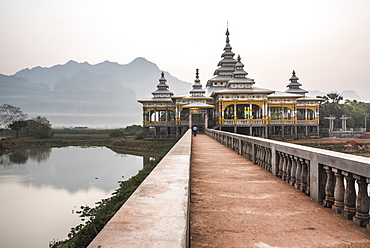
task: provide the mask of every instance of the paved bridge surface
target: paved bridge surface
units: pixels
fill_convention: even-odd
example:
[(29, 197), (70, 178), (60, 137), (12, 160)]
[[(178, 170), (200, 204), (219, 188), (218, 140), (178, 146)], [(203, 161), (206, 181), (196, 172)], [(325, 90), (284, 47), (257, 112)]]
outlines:
[(365, 228), (358, 227), (353, 221), (345, 219), (333, 211), (318, 204), (300, 191), (243, 157), (208, 136), (200, 134), (193, 138), (191, 176), (190, 240), (191, 247), (283, 247), (370, 247), (370, 235)]

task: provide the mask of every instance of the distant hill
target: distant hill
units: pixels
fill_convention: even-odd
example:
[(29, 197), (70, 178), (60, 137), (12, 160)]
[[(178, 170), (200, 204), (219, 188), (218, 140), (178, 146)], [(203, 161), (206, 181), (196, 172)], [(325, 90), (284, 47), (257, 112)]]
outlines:
[[(137, 98), (144, 98), (151, 97), (151, 92), (155, 90), (161, 72), (157, 65), (143, 58), (140, 57), (125, 65), (107, 61), (94, 65), (92, 65), (86, 62), (82, 63), (79, 63), (72, 60), (63, 65), (56, 65), (49, 68), (37, 67), (30, 69), (24, 69), (16, 73), (14, 76), (26, 78), (33, 84), (44, 83), (49, 85), (51, 89), (54, 89), (56, 83), (63, 77), (67, 78), (72, 76), (81, 71), (87, 71), (99, 75), (106, 74), (117, 80), (126, 86), (131, 88), (135, 91)], [(191, 88), (191, 84), (180, 80), (166, 72), (166, 78), (170, 87), (170, 90), (177, 94), (188, 92)]]
[[(0, 75), (0, 105), (6, 103), (18, 106), (32, 117), (39, 115), (47, 117), (54, 126), (64, 126), (117, 127), (121, 127), (132, 124), (140, 124), (142, 114), (141, 105), (137, 102), (137, 98), (151, 98), (151, 92), (155, 90), (161, 73), (160, 69), (153, 63), (143, 58), (138, 58), (126, 65), (121, 65), (117, 63), (107, 61), (94, 65), (87, 63), (78, 63), (74, 61), (70, 61), (63, 65), (56, 65), (49, 68), (36, 67), (31, 69), (24, 69), (11, 76)], [(171, 91), (177, 94), (186, 92), (191, 89), (191, 84), (180, 80), (165, 72)]]
[(337, 93), (344, 97), (342, 98), (345, 100), (347, 99), (352, 100), (356, 100), (360, 101), (361, 99), (360, 97), (355, 91), (351, 90), (346, 90), (342, 92), (335, 91), (325, 92), (327, 93), (317, 90), (310, 90), (308, 93), (308, 95), (313, 96), (323, 96), (329, 93)]

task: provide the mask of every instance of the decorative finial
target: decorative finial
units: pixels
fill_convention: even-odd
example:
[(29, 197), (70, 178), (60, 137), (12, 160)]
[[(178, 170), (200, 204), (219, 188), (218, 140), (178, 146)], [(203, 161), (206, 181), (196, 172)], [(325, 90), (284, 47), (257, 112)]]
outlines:
[(294, 69), (292, 75), (295, 76), (296, 76), (295, 70)]
[(199, 76), (199, 69), (197, 67), (196, 72), (196, 77), (198, 80)]
[(226, 33), (227, 39), (228, 40), (229, 33), (228, 26), (228, 20), (227, 22), (227, 29)]
[(237, 60), (239, 61), (237, 62), (241, 62), (241, 58), (239, 53)]
[(164, 77), (164, 72), (162, 70), (161, 77)]

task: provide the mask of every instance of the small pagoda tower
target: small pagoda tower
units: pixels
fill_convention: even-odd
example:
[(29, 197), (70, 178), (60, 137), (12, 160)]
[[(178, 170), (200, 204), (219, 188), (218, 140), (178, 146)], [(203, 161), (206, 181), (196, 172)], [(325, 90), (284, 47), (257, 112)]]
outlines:
[(179, 136), (175, 128), (176, 123), (175, 116), (176, 110), (176, 106), (172, 99), (174, 93), (169, 90), (165, 76), (163, 71), (159, 80), (159, 84), (157, 84), (157, 89), (152, 92), (152, 97), (148, 99), (142, 99), (137, 101), (143, 104), (143, 129), (144, 127), (143, 135), (144, 139), (173, 139)]
[(193, 87), (191, 91), (190, 89), (190, 95), (193, 97), (204, 97), (205, 91), (202, 87), (202, 84), (200, 83), (199, 74), (199, 69), (196, 69), (196, 79), (194, 81)]
[(154, 99), (163, 99), (170, 98), (175, 94), (169, 90), (169, 87), (166, 82), (167, 82), (166, 78), (164, 77), (164, 73), (162, 70), (161, 77), (159, 80), (159, 84), (157, 86), (157, 90), (156, 90), (152, 92), (153, 98)]
[(200, 70), (196, 69), (196, 77), (194, 81), (193, 88), (188, 92), (191, 94), (183, 99), (189, 104), (187, 104), (181, 107), (185, 109), (189, 109), (189, 127), (196, 125), (200, 131), (204, 131), (204, 127), (208, 127), (208, 118), (211, 114), (211, 110), (214, 109), (214, 105), (212, 105), (214, 98), (205, 96), (206, 91), (202, 88), (202, 84), (200, 82), (199, 75), (199, 71)]
[(230, 34), (228, 29), (227, 27), (226, 36), (226, 45), (225, 45), (223, 54), (221, 55), (222, 59), (222, 60), (219, 61), (218, 65), (219, 67), (215, 70), (213, 78), (208, 80), (206, 87), (224, 87), (226, 86), (228, 81), (230, 80), (235, 69), (235, 66), (237, 62), (234, 58), (234, 54), (235, 55), (232, 51), (232, 46), (231, 48), (229, 36)]
[(289, 80), (290, 80), (290, 83), (287, 85), (288, 89), (284, 92), (289, 93), (296, 94), (305, 96), (306, 92), (307, 93), (309, 92), (299, 87), (303, 85), (297, 81), (300, 79), (296, 76), (296, 74), (294, 70), (293, 69), (292, 76)]
[(253, 79), (246, 77), (248, 74), (244, 69), (244, 64), (241, 63), (241, 58), (239, 54), (238, 56), (238, 60), (235, 66), (235, 71), (233, 72), (231, 80), (230, 79), (227, 85), (229, 88), (236, 89), (236, 88), (241, 89), (251, 89), (253, 84), (255, 83)]

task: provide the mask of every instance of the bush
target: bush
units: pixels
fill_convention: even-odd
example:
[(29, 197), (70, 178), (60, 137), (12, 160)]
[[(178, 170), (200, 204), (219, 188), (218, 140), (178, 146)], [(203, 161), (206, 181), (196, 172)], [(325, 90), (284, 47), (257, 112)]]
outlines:
[(24, 128), (25, 131), (25, 135), (34, 138), (39, 139), (43, 139), (50, 138), (55, 134), (51, 132), (51, 125), (49, 121), (44, 117), (39, 116), (33, 119), (29, 120), (28, 119), (28, 124), (26, 128)]
[(112, 137), (129, 137), (127, 136), (134, 137), (142, 137), (143, 133), (143, 130), (142, 126), (138, 125), (132, 125), (127, 127), (123, 129), (116, 129), (110, 130), (109, 136)]

